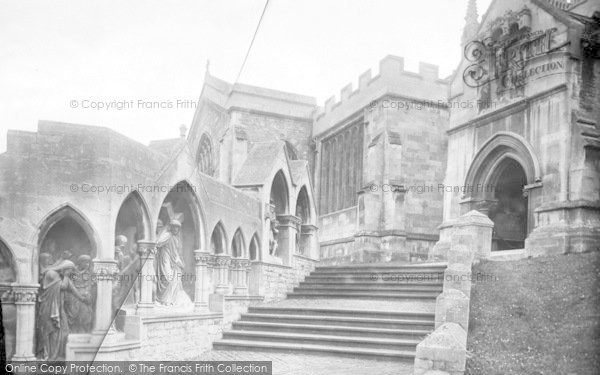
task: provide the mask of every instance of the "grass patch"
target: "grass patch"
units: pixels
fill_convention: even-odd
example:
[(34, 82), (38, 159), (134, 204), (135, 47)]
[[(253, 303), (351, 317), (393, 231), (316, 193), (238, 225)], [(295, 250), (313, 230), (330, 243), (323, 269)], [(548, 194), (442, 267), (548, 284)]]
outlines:
[(473, 267), (473, 285), (471, 293), (470, 316), (467, 348), (468, 354), (466, 375), (535, 374), (554, 374), (569, 375), (600, 374), (600, 252), (551, 256), (515, 261), (499, 262), (484, 261)]

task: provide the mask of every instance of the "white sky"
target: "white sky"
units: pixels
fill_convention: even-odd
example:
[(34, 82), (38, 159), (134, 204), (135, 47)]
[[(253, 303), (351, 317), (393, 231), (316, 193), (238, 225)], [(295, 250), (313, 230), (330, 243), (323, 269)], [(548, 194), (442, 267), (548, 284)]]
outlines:
[[(106, 126), (145, 144), (154, 139), (177, 137), (181, 123), (189, 127), (194, 111), (193, 107), (177, 108), (177, 100), (196, 101), (200, 95), (207, 58), (213, 75), (231, 82), (235, 80), (264, 4), (264, 0), (198, 1), (130, 0), (62, 1), (0, 0), (0, 152), (5, 151), (7, 129), (35, 130), (40, 119)], [(461, 56), (460, 41), (467, 0), (272, 0), (239, 82), (314, 96), (320, 105), (333, 93), (339, 98), (339, 90), (349, 82), (357, 86), (358, 75), (370, 68), (377, 74), (379, 60), (389, 54), (404, 56), (406, 70), (417, 71), (419, 60), (439, 65), (441, 78), (451, 74)], [(134, 100), (133, 108), (102, 110), (81, 108), (84, 100), (102, 102)], [(174, 108), (148, 109), (138, 107), (138, 100), (172, 102)], [(478, 0), (479, 14), (483, 14), (492, 0)], [(78, 108), (70, 108), (73, 100), (77, 101)]]

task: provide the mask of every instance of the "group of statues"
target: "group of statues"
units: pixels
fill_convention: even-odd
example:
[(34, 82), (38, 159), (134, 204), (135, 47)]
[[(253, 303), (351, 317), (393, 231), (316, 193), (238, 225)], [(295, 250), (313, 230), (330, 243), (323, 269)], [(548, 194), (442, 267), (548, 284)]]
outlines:
[(91, 274), (91, 257), (87, 255), (81, 255), (73, 261), (72, 251), (64, 250), (55, 261), (52, 254), (45, 252), (40, 254), (40, 267), (39, 278), (40, 288), (37, 304), (36, 356), (41, 359), (50, 360), (64, 360), (66, 341), (69, 333), (82, 333), (91, 331), (94, 311), (92, 307), (95, 297), (95, 291)]
[[(94, 306), (96, 298), (96, 281), (91, 271), (92, 258), (86, 254), (74, 258), (72, 251), (64, 250), (57, 258), (48, 252), (42, 252), (39, 256), (39, 277), (40, 289), (37, 302), (36, 355), (41, 360), (65, 360), (66, 339), (70, 333), (91, 333), (94, 317)], [(182, 259), (181, 224), (178, 220), (172, 220), (165, 226), (160, 223), (157, 230), (156, 260), (154, 268), (155, 276), (153, 299), (158, 306), (183, 309), (193, 308), (193, 303), (183, 288), (182, 281), (185, 266)], [(116, 272), (113, 279), (112, 297), (113, 319), (115, 314), (130, 297), (134, 303), (139, 299), (141, 263), (136, 244), (129, 246), (127, 236), (117, 234), (115, 238), (114, 257), (116, 264)]]

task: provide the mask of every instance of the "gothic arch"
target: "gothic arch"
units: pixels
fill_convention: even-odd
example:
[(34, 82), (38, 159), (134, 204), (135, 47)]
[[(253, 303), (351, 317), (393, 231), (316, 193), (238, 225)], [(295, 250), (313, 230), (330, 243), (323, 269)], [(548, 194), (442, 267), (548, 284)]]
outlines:
[(246, 250), (244, 237), (241, 228), (238, 228), (234, 234), (232, 239), (231, 248), (231, 256), (235, 258), (242, 258), (246, 257)]
[(476, 187), (480, 184), (484, 187), (494, 182), (498, 175), (495, 173), (498, 165), (507, 158), (511, 158), (518, 162), (524, 170), (528, 185), (541, 180), (541, 172), (539, 162), (536, 157), (533, 149), (524, 138), (516, 134), (508, 132), (498, 132), (487, 141), (484, 144), (476, 154), (466, 175), (465, 182), (465, 187), (473, 187), (473, 191), (469, 193), (472, 198), (480, 197), (482, 198), (487, 194), (486, 189), (480, 189)]
[(258, 235), (258, 233), (255, 233), (252, 237), (252, 238), (249, 245), (249, 249), (248, 256), (251, 261), (255, 261), (260, 260), (260, 243)]
[(284, 214), (288, 214), (290, 209), (289, 194), (290, 188), (287, 180), (282, 170), (279, 170), (275, 175), (272, 181), (270, 189), (270, 199), (275, 206), (275, 211), (277, 215)]
[(300, 218), (302, 224), (313, 224), (314, 222), (315, 214), (313, 209), (314, 205), (310, 196), (306, 185), (302, 185), (300, 189), (296, 198), (296, 216)]
[(213, 149), (212, 142), (210, 137), (207, 133), (203, 133), (200, 140), (197, 152), (196, 161), (200, 171), (201, 172), (208, 175), (213, 176), (215, 171), (213, 156)]
[(16, 282), (17, 278), (18, 271), (15, 265), (15, 260), (14, 254), (12, 250), (4, 240), (0, 236), (0, 284)]
[(123, 221), (129, 222), (135, 229), (135, 236), (137, 240), (149, 240), (153, 238), (151, 221), (148, 209), (145, 201), (138, 191), (134, 190), (126, 196), (119, 207), (119, 211), (115, 220), (115, 236), (123, 233), (119, 233), (119, 227), (123, 227)]
[(212, 232), (210, 241), (211, 245), (210, 249), (212, 254), (227, 254), (227, 245), (228, 243), (226, 234), (223, 223), (220, 220), (215, 226)]
[[(55, 209), (42, 219), (34, 238), (34, 243), (37, 243), (37, 251), (41, 251), (45, 250), (44, 245), (46, 238), (52, 229), (59, 223), (64, 220), (68, 220), (73, 222), (79, 226), (89, 241), (89, 254), (92, 258), (96, 257), (99, 249), (101, 249), (101, 241), (97, 233), (93, 228), (89, 220), (85, 217), (83, 213), (67, 203), (60, 206)], [(39, 255), (39, 253), (34, 255), (36, 260)]]

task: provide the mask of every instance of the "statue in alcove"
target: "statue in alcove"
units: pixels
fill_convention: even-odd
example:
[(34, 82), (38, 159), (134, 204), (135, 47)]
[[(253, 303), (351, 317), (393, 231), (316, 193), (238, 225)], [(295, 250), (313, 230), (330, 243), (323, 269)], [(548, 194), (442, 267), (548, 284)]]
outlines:
[[(73, 294), (68, 294), (65, 298), (65, 308), (69, 321), (69, 325), (71, 333), (82, 333), (91, 332), (93, 319), (93, 311), (92, 304), (84, 303)], [(79, 294), (90, 301), (94, 300), (93, 294), (95, 289), (93, 283), (91, 268), (91, 257), (87, 255), (80, 255), (76, 262), (76, 268), (73, 272), (71, 277), (74, 286), (77, 290)]]
[(50, 267), (54, 262), (53, 255), (47, 252), (41, 252), (39, 256), (39, 276), (38, 280), (41, 281), (42, 279), (43, 274), (49, 266)]
[(266, 218), (266, 223), (269, 229), (268, 237), (269, 251), (269, 255), (274, 256), (277, 254), (278, 242), (277, 240), (279, 232), (279, 222), (277, 219), (275, 205), (273, 200), (271, 199), (270, 203), (268, 206), (268, 212)]
[(270, 224), (269, 239), (269, 254), (272, 256), (276, 256), (277, 252), (278, 244), (277, 237), (279, 233), (279, 223), (277, 219), (271, 220), (269, 219)]
[(182, 249), (182, 245), (180, 237), (181, 224), (177, 219), (172, 219), (169, 224), (167, 230), (163, 231), (157, 242), (157, 254), (156, 258), (157, 272), (157, 302), (162, 305), (183, 308), (193, 307), (193, 304), (183, 288), (182, 281), (184, 274), (184, 263), (180, 256)]
[(67, 296), (72, 295), (80, 301), (88, 305), (91, 305), (91, 297), (82, 295), (75, 286), (72, 281), (75, 264), (69, 260), (61, 260), (58, 264), (56, 263), (45, 270), (42, 277), (37, 307), (37, 344), (36, 355), (41, 359), (53, 361), (64, 360), (66, 343), (68, 335), (71, 331), (69, 325), (69, 319), (65, 307), (65, 301)]

